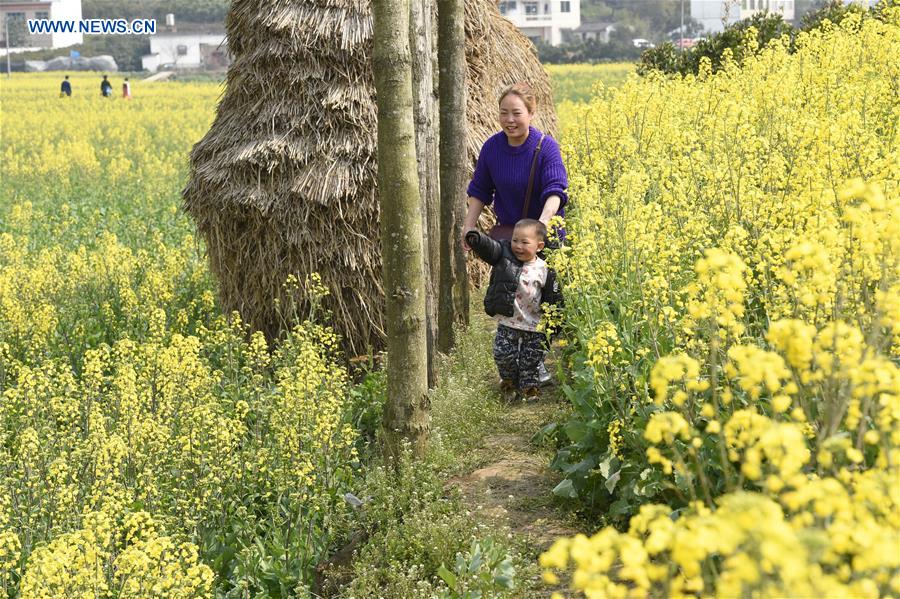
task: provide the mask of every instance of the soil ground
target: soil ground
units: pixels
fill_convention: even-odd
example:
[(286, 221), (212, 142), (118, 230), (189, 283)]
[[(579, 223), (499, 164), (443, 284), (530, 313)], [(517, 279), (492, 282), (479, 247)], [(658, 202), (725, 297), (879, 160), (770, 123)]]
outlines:
[[(473, 466), (447, 480), (446, 485), (458, 487), (468, 509), (493, 526), (508, 530), (535, 560), (556, 538), (577, 534), (575, 518), (558, 503), (552, 491), (562, 478), (548, 467), (554, 455), (554, 448), (536, 438), (536, 433), (547, 424), (564, 418), (568, 405), (555, 383), (541, 389), (541, 397), (537, 400), (503, 403), (495, 430), (477, 440), (471, 440)], [(492, 361), (478, 365), (487, 385), (473, 392), (482, 392), (486, 388), (492, 396), (485, 400), (500, 401), (499, 379)], [(482, 314), (474, 315), (466, 335), (477, 335), (482, 343), (493, 338), (494, 322)], [(551, 591), (534, 580), (528, 597), (547, 597)], [(549, 370), (553, 373), (554, 351), (547, 360)]]
[[(424, 512), (443, 520), (433, 523), (436, 528), (462, 522), (482, 538), (503, 539), (502, 545), (515, 564), (515, 589), (503, 597), (545, 598), (563, 587), (551, 588), (542, 583), (537, 558), (559, 537), (570, 536), (587, 527), (551, 493), (561, 477), (549, 468), (556, 448), (536, 434), (547, 424), (565, 420), (571, 407), (555, 384), (542, 389), (538, 400), (503, 402), (492, 354), (495, 323), (484, 314), (477, 296), (472, 303), (470, 327), (459, 333), (454, 352), (438, 360), (438, 385), (430, 392), (432, 421), (428, 454), (418, 463), (434, 476), (428, 483), (445, 490), (439, 501), (418, 501), (405, 516), (404, 525), (394, 521), (377, 523), (371, 538), (355, 538), (329, 561), (327, 579), (322, 596), (406, 598), (417, 592), (408, 586), (403, 575), (380, 574), (381, 568), (392, 571), (421, 564), (420, 560), (435, 559), (434, 553), (410, 554), (406, 545), (392, 546), (406, 535), (424, 535), (439, 545), (441, 540), (415, 527), (430, 525), (421, 519)], [(354, 586), (358, 576), (364, 577), (379, 588)], [(384, 535), (385, 526), (394, 530), (409, 523), (398, 536)], [(456, 516), (446, 517), (444, 501), (453, 506)], [(439, 558), (446, 564), (452, 564), (457, 553)], [(551, 372), (555, 371), (553, 351), (546, 362)], [(433, 574), (426, 574), (428, 586), (436, 580)], [(421, 543), (412, 543), (415, 552), (422, 550)], [(469, 541), (463, 539), (462, 553), (468, 549)], [(346, 592), (350, 584), (356, 591)]]
[(558, 410), (554, 403), (543, 401), (509, 406), (504, 430), (483, 439), (479, 451), (492, 457), (490, 463), (464, 475), (451, 478), (447, 482), (458, 487), (468, 507), (473, 511), (477, 511), (494, 524), (502, 523), (529, 542), (538, 552), (547, 548), (556, 537), (577, 533), (566, 521), (565, 515), (554, 505), (552, 491), (561, 478), (547, 467), (552, 456), (549, 449), (533, 444), (531, 438)]

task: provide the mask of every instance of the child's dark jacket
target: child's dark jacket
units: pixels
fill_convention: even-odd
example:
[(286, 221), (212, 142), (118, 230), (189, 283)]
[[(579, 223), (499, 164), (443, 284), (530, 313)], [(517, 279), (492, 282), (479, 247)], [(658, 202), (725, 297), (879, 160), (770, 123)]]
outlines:
[[(484, 301), (485, 312), (491, 316), (498, 315), (510, 317), (514, 315), (514, 302), (523, 263), (516, 258), (511, 249), (510, 241), (506, 240), (499, 242), (478, 231), (470, 231), (466, 236), (466, 242), (480, 258), (492, 266), (489, 284)], [(545, 304), (563, 306), (563, 296), (554, 270), (548, 269), (547, 278), (541, 292), (541, 305)]]

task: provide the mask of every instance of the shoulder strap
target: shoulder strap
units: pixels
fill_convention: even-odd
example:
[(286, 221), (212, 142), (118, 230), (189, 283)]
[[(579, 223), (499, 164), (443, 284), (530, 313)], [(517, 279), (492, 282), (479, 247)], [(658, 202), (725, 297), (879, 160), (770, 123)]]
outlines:
[(539, 155), (545, 135), (543, 132), (534, 151), (532, 163), (527, 188), (523, 210), (522, 219), (527, 218), (530, 202), (532, 194), (536, 167)]

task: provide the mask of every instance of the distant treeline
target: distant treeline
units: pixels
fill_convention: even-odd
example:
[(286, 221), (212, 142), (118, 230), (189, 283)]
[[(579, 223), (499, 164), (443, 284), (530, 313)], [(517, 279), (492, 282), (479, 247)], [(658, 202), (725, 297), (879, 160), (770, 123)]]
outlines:
[(63, 48), (51, 48), (15, 54), (11, 56), (12, 70), (24, 70), (24, 61), (41, 60), (48, 60), (61, 56), (68, 56), (71, 51), (78, 51), (83, 57), (91, 57), (103, 55), (109, 55), (114, 58), (120, 71), (142, 71), (142, 56), (150, 52), (149, 36), (125, 35), (85, 35), (83, 43)]
[[(156, 19), (158, 31), (164, 23), (165, 15), (171, 13), (175, 15), (176, 24), (195, 23), (223, 23), (231, 0), (193, 0), (186, 2), (179, 0), (143, 0), (139, 1), (107, 0), (82, 0), (82, 19), (131, 19), (145, 18)], [(62, 49), (49, 49), (13, 55), (13, 68), (17, 70), (23, 69), (25, 60), (47, 60), (76, 50), (84, 56), (112, 55), (121, 71), (142, 71), (142, 56), (150, 52), (149, 36), (130, 35), (126, 36), (106, 35), (89, 36), (84, 36), (84, 43)]]
[(230, 4), (230, 0), (191, 0), (187, 2), (180, 0), (143, 0), (139, 1), (107, 0), (82, 0), (82, 8), (83, 18), (123, 18), (127, 19), (142, 18), (154, 18), (162, 24), (166, 14), (171, 13), (175, 15), (176, 25), (179, 21), (200, 22), (223, 22)]
[[(692, 48), (680, 52), (671, 41), (642, 52), (638, 73), (643, 74), (653, 71), (682, 75), (697, 74), (703, 60), (708, 59), (713, 72), (719, 69), (727, 48), (738, 65), (748, 55), (765, 47), (769, 42), (786, 36), (793, 52), (793, 44), (798, 33), (819, 28), (826, 19), (835, 24), (840, 23), (847, 15), (858, 14), (864, 17), (883, 19), (883, 13), (886, 8), (900, 4), (900, 0), (883, 0), (868, 10), (858, 4), (845, 4), (840, 0), (832, 0), (819, 9), (807, 14), (802, 18), (800, 27), (794, 27), (777, 14), (762, 13), (730, 25), (722, 32), (701, 41)], [(755, 31), (755, 44), (747, 44), (747, 35), (751, 28)]]
[[(660, 47), (680, 37), (694, 38), (705, 34), (701, 25), (690, 17), (690, 0), (684, 0), (685, 14), (682, 22), (682, 0), (582, 0), (581, 9), (582, 23), (604, 22), (615, 25), (616, 29), (612, 32), (608, 44), (594, 40), (580, 41), (570, 34), (564, 38), (564, 43), (555, 47), (544, 44), (537, 44), (540, 60), (544, 63), (553, 64), (595, 62), (637, 61), (644, 49), (635, 47), (631, 40), (637, 38), (646, 39)], [(795, 0), (795, 19), (793, 24), (785, 23), (786, 27), (799, 26), (814, 13), (829, 5), (830, 0)], [(672, 43), (670, 47), (662, 52), (680, 54)]]
[(643, 50), (635, 46), (632, 41), (634, 35), (626, 30), (618, 30), (611, 33), (609, 42), (605, 43), (597, 40), (590, 39), (583, 42), (572, 42), (554, 46), (540, 42), (536, 43), (539, 59), (543, 64), (564, 64), (583, 63), (637, 61)]

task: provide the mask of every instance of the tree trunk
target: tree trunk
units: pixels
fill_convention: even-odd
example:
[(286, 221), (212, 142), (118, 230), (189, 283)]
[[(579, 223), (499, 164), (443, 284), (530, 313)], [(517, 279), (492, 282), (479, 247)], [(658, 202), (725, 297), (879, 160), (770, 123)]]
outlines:
[(410, 0), (374, 0), (372, 5), (374, 26), (373, 66), (378, 108), (378, 194), (380, 199), (387, 334), (387, 396), (383, 419), (385, 455), (390, 457), (398, 455), (403, 438), (409, 440), (415, 455), (424, 456), (430, 422), (428, 401), (423, 242), (413, 117), (411, 62), (409, 39)]
[(428, 370), (428, 387), (433, 388), (436, 383), (435, 363), (434, 359), (438, 322), (437, 318), (440, 247), (440, 226), (437, 135), (435, 86), (434, 81), (434, 43), (433, 0), (419, 0), (411, 2), (410, 27), (410, 45), (412, 49), (412, 73), (415, 120), (417, 160), (424, 240), (424, 255), (425, 273)]
[(469, 324), (469, 293), (465, 254), (460, 245), (461, 229), (465, 214), (466, 161), (467, 157), (466, 141), (467, 129), (466, 107), (464, 7), (463, 0), (438, 0), (439, 50), (440, 158), (441, 245), (438, 349), (448, 353), (455, 344), (454, 324)]

